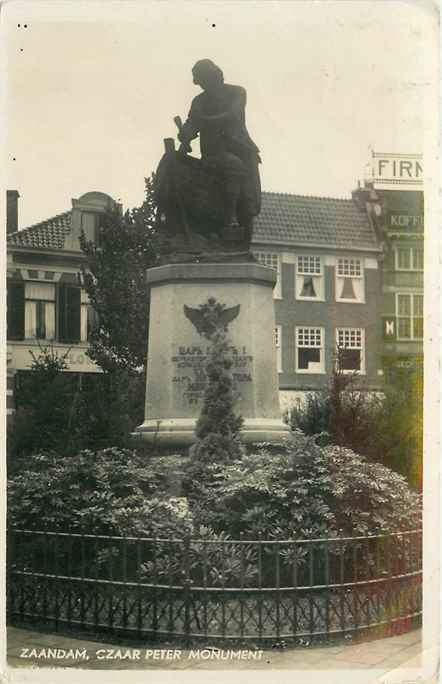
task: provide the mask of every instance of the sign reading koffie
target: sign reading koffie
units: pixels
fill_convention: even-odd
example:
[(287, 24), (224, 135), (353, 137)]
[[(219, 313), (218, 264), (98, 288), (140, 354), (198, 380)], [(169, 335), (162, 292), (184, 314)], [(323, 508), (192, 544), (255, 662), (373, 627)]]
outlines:
[[(210, 351), (210, 346), (205, 347), (195, 345), (187, 347), (180, 346), (176, 355), (171, 359), (175, 366), (176, 372), (172, 379), (172, 383), (180, 385), (184, 400), (191, 405), (198, 403), (202, 400), (207, 381), (205, 369)], [(247, 349), (244, 345), (240, 348), (231, 345), (230, 350), (232, 357), (232, 376), (235, 390), (239, 391), (242, 383), (252, 382), (252, 376), (250, 368), (253, 357), (247, 353)]]

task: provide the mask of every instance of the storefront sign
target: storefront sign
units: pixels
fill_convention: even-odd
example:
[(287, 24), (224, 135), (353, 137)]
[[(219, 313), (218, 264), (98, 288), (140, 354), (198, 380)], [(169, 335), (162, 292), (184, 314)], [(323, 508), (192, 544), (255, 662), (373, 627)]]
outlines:
[(423, 185), (423, 160), (422, 155), (416, 154), (402, 154), (380, 153), (372, 152), (372, 172), (374, 187), (408, 187), (411, 189), (415, 189)]
[(423, 215), (412, 215), (404, 213), (394, 212), (388, 212), (387, 219), (388, 230), (413, 233), (423, 232), (424, 228), (424, 219)]
[(383, 336), (385, 340), (391, 340), (396, 338), (395, 328), (396, 322), (394, 317), (385, 317), (383, 320)]

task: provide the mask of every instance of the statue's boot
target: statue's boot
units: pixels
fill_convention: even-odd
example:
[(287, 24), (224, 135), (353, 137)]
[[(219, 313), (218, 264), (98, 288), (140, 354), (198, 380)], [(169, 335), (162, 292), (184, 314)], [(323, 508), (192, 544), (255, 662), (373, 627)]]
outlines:
[(243, 232), (237, 220), (237, 207), (240, 191), (239, 187), (234, 189), (229, 189), (229, 191), (224, 193), (224, 221), (223, 236), (225, 240), (239, 241), (243, 239)]

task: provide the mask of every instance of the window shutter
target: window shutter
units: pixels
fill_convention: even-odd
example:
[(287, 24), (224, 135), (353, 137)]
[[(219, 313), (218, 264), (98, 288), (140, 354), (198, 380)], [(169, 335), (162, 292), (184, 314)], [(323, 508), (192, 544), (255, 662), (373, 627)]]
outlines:
[(24, 296), (24, 283), (10, 282), (7, 288), (7, 339), (24, 340), (24, 323), (25, 319)]
[(67, 292), (68, 325), (68, 333), (69, 341), (76, 342), (80, 342), (80, 308), (81, 304), (80, 299), (80, 288), (68, 287)]
[(59, 339), (63, 342), (80, 342), (80, 319), (81, 295), (80, 288), (67, 285), (61, 285), (59, 289)]

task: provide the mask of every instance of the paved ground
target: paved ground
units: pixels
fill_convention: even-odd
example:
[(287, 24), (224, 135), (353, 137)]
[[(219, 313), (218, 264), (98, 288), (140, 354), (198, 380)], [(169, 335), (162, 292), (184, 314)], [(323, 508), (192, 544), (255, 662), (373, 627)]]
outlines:
[[(7, 652), (9, 668), (44, 668), (51, 667), (78, 668), (94, 670), (209, 670), (325, 670), (358, 670), (357, 682), (367, 681), (362, 671), (372, 670), (381, 675), (401, 667), (408, 669), (421, 668), (421, 630), (415, 630), (403, 635), (357, 644), (343, 644), (338, 646), (288, 649), (282, 651), (264, 650), (258, 659), (252, 658), (245, 653), (245, 657), (219, 660), (216, 656), (216, 649), (211, 653), (206, 649), (201, 648), (200, 652), (174, 649), (146, 647), (130, 648), (56, 635), (15, 628), (8, 628)], [(48, 653), (47, 649), (58, 649), (55, 654)], [(18, 681), (11, 670), (11, 681)], [(221, 652), (228, 655), (228, 648)], [(237, 654), (237, 648), (230, 650)]]

